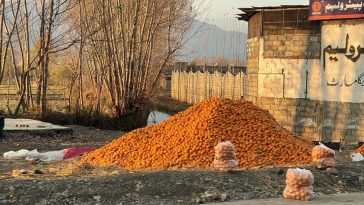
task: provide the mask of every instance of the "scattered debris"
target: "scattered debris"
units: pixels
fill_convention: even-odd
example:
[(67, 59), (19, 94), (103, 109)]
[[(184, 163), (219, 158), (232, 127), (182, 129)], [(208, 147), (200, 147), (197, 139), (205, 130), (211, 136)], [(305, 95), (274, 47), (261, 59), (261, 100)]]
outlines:
[(29, 172), (25, 169), (20, 169), (22, 170), (13, 170), (12, 173), (12, 177), (17, 178), (21, 177), (27, 174)]
[(101, 201), (101, 196), (93, 196), (93, 199), (97, 201), (97, 202)]
[(326, 171), (331, 174), (337, 176), (338, 174), (338, 170), (334, 168), (330, 167), (332, 168), (327, 168)]
[(227, 194), (225, 193), (220, 193), (213, 191), (207, 191), (199, 197), (196, 201), (197, 204), (202, 204), (215, 201), (222, 201), (222, 202), (226, 201), (227, 197)]
[(43, 171), (39, 169), (35, 169), (34, 172), (34, 174), (44, 174), (44, 172)]
[(33, 159), (29, 161), (29, 164), (36, 165), (41, 163), (42, 161), (38, 159)]

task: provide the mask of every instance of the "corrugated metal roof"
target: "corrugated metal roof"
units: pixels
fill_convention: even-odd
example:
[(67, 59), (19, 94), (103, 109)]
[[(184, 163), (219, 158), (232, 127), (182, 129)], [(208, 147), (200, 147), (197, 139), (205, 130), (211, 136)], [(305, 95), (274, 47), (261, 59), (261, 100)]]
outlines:
[(252, 16), (258, 12), (265, 10), (278, 10), (297, 9), (307, 9), (310, 7), (307, 5), (282, 5), (280, 6), (275, 6), (257, 7), (244, 8), (240, 8), (238, 9), (245, 13), (237, 14), (237, 19), (239, 20), (248, 21)]

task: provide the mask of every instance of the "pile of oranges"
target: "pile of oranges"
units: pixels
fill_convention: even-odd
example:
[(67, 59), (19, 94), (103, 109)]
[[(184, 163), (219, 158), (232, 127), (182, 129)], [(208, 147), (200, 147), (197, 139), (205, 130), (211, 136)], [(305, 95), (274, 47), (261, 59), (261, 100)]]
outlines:
[(313, 144), (299, 138), (280, 126), (269, 112), (258, 107), (247, 101), (235, 101), (212, 98), (203, 101), (183, 112), (177, 114), (162, 123), (135, 130), (99, 149), (85, 156), (80, 160), (84, 163), (101, 166), (117, 165), (122, 168), (128, 170), (178, 169), (183, 168), (211, 168), (214, 160), (214, 148), (219, 142), (230, 141), (235, 147), (236, 159), (239, 163), (239, 167), (279, 166), (303, 165), (312, 163), (311, 155)]

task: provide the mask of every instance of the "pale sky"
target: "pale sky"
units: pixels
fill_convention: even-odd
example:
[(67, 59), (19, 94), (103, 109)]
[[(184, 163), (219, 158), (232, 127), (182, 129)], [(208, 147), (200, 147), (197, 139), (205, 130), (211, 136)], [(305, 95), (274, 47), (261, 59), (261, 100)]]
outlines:
[(267, 6), (290, 5), (308, 5), (309, 0), (198, 0), (198, 2), (205, 2), (204, 4), (205, 8), (209, 8), (199, 17), (199, 19), (208, 23), (216, 25), (226, 30), (244, 31), (245, 27), (246, 27), (243, 22), (239, 22), (234, 18), (236, 13), (240, 13), (238, 8), (256, 6)]

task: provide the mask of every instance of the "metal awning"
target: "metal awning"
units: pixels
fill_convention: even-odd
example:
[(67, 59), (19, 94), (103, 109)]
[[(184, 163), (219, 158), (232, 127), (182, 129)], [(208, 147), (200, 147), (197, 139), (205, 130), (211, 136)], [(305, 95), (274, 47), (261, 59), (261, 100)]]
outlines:
[(241, 8), (238, 9), (244, 13), (238, 14), (237, 13), (237, 18), (238, 20), (249, 21), (249, 19), (257, 13), (262, 11), (271, 10), (292, 10), (303, 9), (307, 9), (310, 7), (307, 5), (280, 5), (282, 6), (277, 6), (259, 7)]

